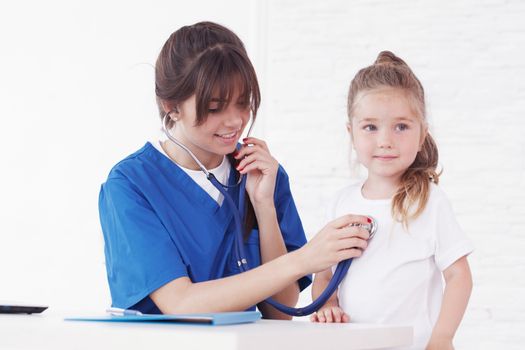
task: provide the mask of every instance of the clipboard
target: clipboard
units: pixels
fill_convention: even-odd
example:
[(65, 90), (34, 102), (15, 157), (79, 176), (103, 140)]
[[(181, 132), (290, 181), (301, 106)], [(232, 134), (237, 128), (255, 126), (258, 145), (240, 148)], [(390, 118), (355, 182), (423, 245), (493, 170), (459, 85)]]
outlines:
[(131, 315), (109, 315), (89, 317), (70, 317), (63, 320), (68, 321), (105, 322), (124, 322), (147, 323), (169, 323), (182, 324), (219, 325), (226, 325), (247, 323), (251, 323), (261, 319), (262, 315), (257, 311), (248, 311), (244, 312), (203, 313), (183, 314), (153, 314)]

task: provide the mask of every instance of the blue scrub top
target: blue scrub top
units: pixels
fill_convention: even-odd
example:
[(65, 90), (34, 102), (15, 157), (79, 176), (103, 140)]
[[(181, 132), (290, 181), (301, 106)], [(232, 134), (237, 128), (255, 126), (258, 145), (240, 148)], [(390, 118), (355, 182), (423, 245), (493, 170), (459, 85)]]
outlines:
[[(144, 147), (115, 165), (101, 189), (99, 197), (99, 213), (105, 244), (106, 269), (113, 307), (137, 309), (144, 313), (161, 313), (149, 297), (152, 292), (175, 279), (186, 276), (193, 282), (201, 282), (229, 276), (238, 273), (238, 268), (232, 252), (235, 232), (232, 212), (226, 202), (221, 206), (212, 198), (179, 167), (147, 142)], [(290, 189), (288, 177), (283, 168), (279, 166), (274, 197), (279, 224), (288, 252), (295, 250), (307, 243), (304, 232)], [(245, 242), (245, 248), (250, 268), (260, 266), (259, 230), (255, 228)], [(298, 281), (301, 291), (311, 283), (311, 276), (306, 276)], [(236, 187), (228, 190), (237, 205), (238, 191)], [(229, 183), (235, 184), (235, 172), (232, 167)]]

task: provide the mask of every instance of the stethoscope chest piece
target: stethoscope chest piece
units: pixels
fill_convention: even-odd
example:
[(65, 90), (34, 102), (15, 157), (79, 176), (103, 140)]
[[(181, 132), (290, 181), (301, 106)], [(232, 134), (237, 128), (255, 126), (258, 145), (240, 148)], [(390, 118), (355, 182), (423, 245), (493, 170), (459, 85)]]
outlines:
[(369, 216), (367, 216), (371, 221), (371, 223), (365, 224), (354, 223), (349, 226), (359, 226), (365, 229), (369, 232), (369, 236), (368, 240), (372, 239), (376, 233), (378, 228), (378, 226), (377, 222), (373, 217)]
[(369, 240), (373, 238), (377, 231), (378, 227), (377, 221), (372, 217), (368, 216), (371, 220), (371, 223), (364, 225), (364, 228), (369, 232), (370, 236), (369, 235)]

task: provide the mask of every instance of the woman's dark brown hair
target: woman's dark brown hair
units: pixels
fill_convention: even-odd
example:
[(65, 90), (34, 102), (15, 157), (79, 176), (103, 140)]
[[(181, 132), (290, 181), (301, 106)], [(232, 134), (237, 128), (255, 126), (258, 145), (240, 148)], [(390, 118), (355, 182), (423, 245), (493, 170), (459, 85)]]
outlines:
[[(260, 91), (255, 71), (242, 42), (237, 35), (227, 28), (218, 24), (210, 22), (200, 22), (193, 25), (183, 27), (171, 34), (161, 50), (155, 66), (155, 91), (161, 119), (165, 116), (166, 112), (163, 107), (163, 103), (174, 108), (180, 103), (195, 95), (196, 113), (196, 124), (200, 125), (206, 121), (211, 100), (218, 99), (219, 103), (218, 110), (224, 109), (230, 102), (236, 88), (240, 94), (240, 101), (250, 108), (252, 116), (255, 119), (260, 103)], [(246, 201), (245, 239), (256, 223), (254, 211), (250, 201)], [(235, 159), (229, 154), (230, 163), (235, 164)], [(169, 120), (168, 125), (170, 129), (173, 125), (173, 121)]]
[[(422, 130), (426, 130), (426, 112), (424, 90), (419, 80), (405, 62), (390, 51), (381, 51), (373, 65), (360, 70), (351, 82), (348, 98), (348, 114), (350, 123), (352, 122), (353, 114), (361, 93), (382, 88), (393, 88), (403, 90), (411, 102), (421, 121)], [(438, 149), (431, 135), (427, 133), (420, 150), (417, 154), (415, 160), (402, 175), (399, 187), (392, 200), (392, 214), (395, 219), (407, 226), (409, 220), (418, 217), (422, 212), (427, 204), (430, 192), (430, 182), (438, 183), (440, 175), (437, 171), (438, 159)]]
[(155, 68), (155, 91), (161, 117), (165, 115), (161, 102), (166, 102), (170, 105), (175, 106), (180, 103), (195, 95), (196, 99), (196, 106), (197, 124), (202, 124), (207, 118), (209, 105), (212, 98), (220, 98), (219, 109), (223, 108), (229, 103), (235, 88), (239, 88), (241, 100), (249, 106), (255, 119), (260, 103), (260, 92), (255, 71), (247, 55), (244, 45), (237, 35), (230, 30), (218, 24), (210, 22), (200, 22), (190, 26), (184, 26), (172, 34), (165, 43), (158, 57)]

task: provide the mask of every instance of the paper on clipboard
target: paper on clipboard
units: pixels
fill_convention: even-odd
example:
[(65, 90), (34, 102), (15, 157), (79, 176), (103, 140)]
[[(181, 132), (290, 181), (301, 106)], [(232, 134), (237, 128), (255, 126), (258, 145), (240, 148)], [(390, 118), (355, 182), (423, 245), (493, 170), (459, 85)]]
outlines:
[(254, 322), (258, 320), (262, 317), (261, 313), (257, 311), (248, 311), (244, 312), (234, 312), (212, 313), (177, 314), (157, 314), (129, 315), (124, 315), (120, 316), (110, 315), (90, 317), (74, 317), (66, 318), (63, 320), (70, 321), (106, 322), (150, 322), (171, 323), (192, 324), (215, 325), (223, 325), (247, 323)]

